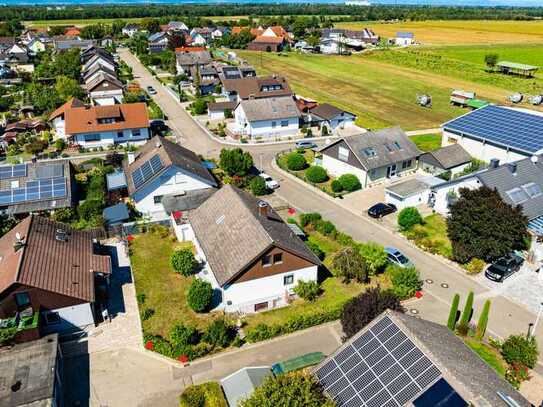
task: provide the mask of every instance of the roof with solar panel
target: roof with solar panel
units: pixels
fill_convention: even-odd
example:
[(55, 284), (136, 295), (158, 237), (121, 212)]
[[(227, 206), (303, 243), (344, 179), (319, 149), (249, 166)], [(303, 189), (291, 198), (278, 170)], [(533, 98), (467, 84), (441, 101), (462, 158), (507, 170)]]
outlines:
[(12, 165), (0, 165), (0, 210), (4, 210), (8, 214), (19, 214), (47, 210), (52, 210), (72, 206), (71, 175), (71, 169), (69, 161), (50, 161), (46, 162), (31, 162)]
[(134, 161), (130, 163), (126, 159), (123, 163), (123, 168), (125, 173), (128, 186), (128, 193), (133, 194), (142, 188), (161, 174), (167, 169), (174, 166), (188, 172), (201, 179), (213, 186), (217, 185), (216, 181), (209, 171), (204, 165), (201, 159), (193, 152), (185, 148), (178, 144), (159, 136), (155, 136), (142, 147)]
[(471, 405), (478, 406), (508, 406), (504, 399), (516, 402), (521, 407), (531, 405), (511, 385), (501, 378), (457, 337), (444, 326), (393, 311), (386, 311), (344, 344), (314, 369), (315, 375), (327, 394), (335, 401), (338, 407), (362, 407), (437, 406), (458, 407)]
[(524, 154), (529, 155), (543, 152), (543, 115), (538, 112), (528, 110), (492, 105), (488, 105), (452, 120), (442, 125), (443, 130), (493, 144), (502, 147), (511, 149)]

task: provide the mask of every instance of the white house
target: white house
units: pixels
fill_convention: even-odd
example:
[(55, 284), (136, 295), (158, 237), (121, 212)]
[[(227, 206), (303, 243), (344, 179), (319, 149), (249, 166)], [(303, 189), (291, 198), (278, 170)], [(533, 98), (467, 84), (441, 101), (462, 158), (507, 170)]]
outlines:
[(166, 32), (156, 32), (158, 33), (151, 34), (148, 38), (148, 48), (150, 52), (160, 52), (164, 51), (167, 47), (169, 42), (168, 36)]
[(414, 34), (411, 32), (397, 32), (395, 37), (394, 40), (395, 45), (402, 46), (409, 46), (413, 44), (414, 40)]
[(397, 127), (343, 137), (322, 148), (322, 165), (331, 175), (338, 176), (349, 173), (358, 177), (363, 188), (373, 184), (396, 180), (402, 176), (414, 172), (417, 167), (417, 160), (420, 152), (414, 143), (410, 140), (402, 129)]
[(207, 42), (203, 35), (197, 32), (193, 32), (195, 33), (191, 34), (192, 41), (191, 45), (198, 46), (205, 46)]
[(541, 153), (543, 149), (543, 113), (527, 109), (492, 105), (488, 105), (451, 120), (442, 125), (443, 136), (441, 145), (459, 144), (475, 158), (488, 162), (492, 159), (499, 159), (502, 163), (515, 161)]
[(301, 115), (292, 97), (276, 97), (242, 100), (234, 110), (234, 116), (235, 120), (231, 128), (233, 132), (243, 137), (245, 136), (255, 139), (270, 139), (278, 137), (294, 136), (298, 134)]
[(265, 202), (231, 185), (226, 185), (196, 209), (189, 214), (189, 221), (194, 234), (193, 241), (203, 267), (198, 277), (209, 282), (220, 295), (217, 307), (227, 312), (253, 313), (263, 310), (286, 306), (295, 295), (293, 289), (299, 281), (317, 281), (319, 260), (271, 207)]
[(93, 78), (86, 83), (85, 87), (94, 105), (104, 106), (122, 103), (123, 99), (123, 84), (116, 77), (106, 73), (100, 73), (100, 74), (93, 76)]
[(166, 220), (173, 211), (166, 209), (163, 201), (167, 198), (175, 198), (190, 199), (196, 195), (199, 201), (203, 191), (209, 196), (208, 190), (217, 188), (217, 184), (214, 178), (195, 153), (175, 143), (156, 135), (142, 147), (137, 155), (130, 154), (123, 164), (124, 171), (126, 176), (130, 198), (134, 201), (136, 209), (144, 215), (154, 220)]
[(50, 119), (55, 130), (55, 137), (64, 139), (70, 143), (73, 143), (85, 148), (109, 147), (115, 144), (129, 144), (136, 145), (143, 144), (149, 137), (149, 120), (147, 108), (145, 103), (121, 104), (106, 106), (99, 106), (87, 107), (81, 101), (71, 100), (51, 114)]
[(335, 132), (339, 129), (343, 129), (352, 125), (356, 121), (356, 116), (352, 113), (345, 111), (327, 103), (323, 103), (318, 105), (310, 110), (308, 119), (312, 125), (318, 125), (321, 127), (325, 127), (331, 132)]
[(138, 24), (130, 23), (129, 22), (122, 30), (122, 34), (131, 38), (132, 37), (137, 33), (138, 33), (140, 28)]
[(472, 163), (472, 158), (468, 152), (459, 144), (454, 144), (443, 147), (436, 150), (424, 153), (419, 158), (419, 168), (423, 171), (430, 174), (437, 175), (447, 172), (450, 172), (451, 177), (460, 173), (468, 167)]
[(238, 103), (237, 102), (227, 101), (229, 102), (224, 102), (208, 103), (208, 117), (212, 120), (220, 120), (225, 119), (225, 112), (229, 112), (233, 115), (234, 110)]
[(406, 207), (415, 207), (421, 205), (428, 205), (430, 201), (431, 187), (445, 183), (443, 179), (431, 176), (417, 176), (415, 177), (390, 184), (385, 189), (385, 202), (395, 205), (398, 210), (400, 210)]
[(35, 55), (46, 50), (46, 46), (44, 42), (38, 37), (33, 37), (26, 45), (28, 49), (31, 53)]
[(93, 69), (97, 66), (103, 67), (110, 71), (115, 71), (116, 67), (113, 60), (99, 53), (97, 53), (90, 58), (86, 62), (82, 67), (82, 72), (86, 72)]

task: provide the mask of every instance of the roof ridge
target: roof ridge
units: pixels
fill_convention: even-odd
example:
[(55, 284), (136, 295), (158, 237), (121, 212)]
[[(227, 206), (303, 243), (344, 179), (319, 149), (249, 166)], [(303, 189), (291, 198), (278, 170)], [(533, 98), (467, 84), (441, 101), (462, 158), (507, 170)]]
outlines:
[(32, 225), (33, 222), (36, 215), (32, 214), (29, 214), (30, 220), (29, 219), (29, 224), (26, 233), (25, 242), (22, 246), (20, 250), (22, 250), (17, 266), (17, 270), (14, 281), (18, 283), (21, 270), (21, 266), (24, 258), (25, 257), (26, 249), (28, 242), (28, 237), (30, 236), (30, 232)]
[(267, 202), (252, 195), (232, 185), (231, 187), (240, 199), (242, 203), (249, 213), (258, 224), (270, 241), (270, 243), (276, 243), (264, 226), (260, 220), (258, 213), (255, 214), (251, 209), (246, 201), (243, 199), (242, 194), (246, 194), (250, 199), (255, 200), (257, 204), (260, 202), (265, 202), (271, 209), (271, 205)]

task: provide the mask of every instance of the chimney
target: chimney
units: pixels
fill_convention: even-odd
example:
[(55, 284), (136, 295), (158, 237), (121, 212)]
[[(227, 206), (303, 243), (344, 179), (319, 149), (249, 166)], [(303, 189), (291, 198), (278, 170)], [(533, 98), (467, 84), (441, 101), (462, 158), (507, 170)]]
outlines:
[(63, 242), (67, 241), (67, 234), (65, 230), (61, 229), (56, 229), (55, 235), (55, 239), (58, 241)]
[(157, 138), (156, 143), (155, 141), (155, 146), (156, 148), (160, 148), (161, 147), (161, 143), (160, 139)]
[(132, 164), (135, 160), (135, 153), (133, 152), (128, 152), (127, 155), (128, 160), (128, 164)]
[(531, 158), (531, 161), (534, 165), (538, 163), (538, 157), (537, 155), (533, 155)]
[(509, 169), (513, 175), (516, 175), (517, 173), (517, 163), (515, 162), (513, 162), (508, 164)]
[(490, 162), (489, 167), (492, 168), (498, 168), (499, 164), (499, 159), (495, 158), (491, 159)]
[(258, 204), (258, 211), (260, 216), (267, 217), (268, 215), (268, 203), (264, 201), (259, 201)]

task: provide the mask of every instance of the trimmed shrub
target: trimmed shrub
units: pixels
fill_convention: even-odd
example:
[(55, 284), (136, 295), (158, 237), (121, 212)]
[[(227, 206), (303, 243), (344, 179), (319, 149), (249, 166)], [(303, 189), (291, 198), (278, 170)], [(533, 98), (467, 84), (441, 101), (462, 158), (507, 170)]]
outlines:
[(325, 254), (323, 250), (321, 250), (318, 244), (314, 242), (308, 241), (307, 240), (306, 244), (309, 249), (320, 259), (318, 260), (322, 260), (325, 258)]
[(484, 268), (486, 263), (482, 260), (477, 258), (472, 258), (469, 262), (465, 267), (468, 274), (477, 274), (481, 272)]
[(184, 276), (189, 276), (193, 274), (195, 270), (198, 263), (197, 262), (192, 251), (189, 249), (181, 249), (173, 252), (170, 260), (172, 267), (176, 273), (180, 273)]
[(194, 345), (198, 343), (200, 338), (200, 334), (196, 328), (192, 326), (186, 326), (182, 324), (177, 324), (172, 327), (169, 334), (171, 344), (176, 347), (182, 347), (190, 345)]
[(478, 322), (475, 335), (476, 339), (481, 340), (482, 340), (485, 334), (488, 322), (490, 307), (491, 303), (490, 300), (486, 300), (484, 306), (480, 316)]
[(301, 227), (305, 227), (310, 224), (314, 224), (317, 221), (321, 220), (322, 216), (318, 213), (304, 213), (300, 215), (300, 223)]
[(195, 386), (189, 386), (183, 393), (180, 397), (180, 405), (184, 407), (205, 407), (205, 393), (199, 388)]
[(419, 273), (414, 267), (404, 268), (394, 265), (387, 266), (386, 272), (390, 277), (393, 287), (392, 291), (402, 300), (410, 298), (414, 296), (416, 291), (420, 290), (422, 286), (422, 282)]
[(226, 322), (224, 318), (219, 318), (221, 319), (214, 320), (208, 327), (203, 337), (203, 341), (216, 347), (220, 347), (225, 348), (229, 346), (236, 336), (236, 332), (234, 328)]
[(197, 385), (192, 385), (186, 388), (180, 397), (180, 407), (227, 407), (227, 404), (220, 386), (218, 382), (208, 382)]
[(187, 302), (190, 308), (199, 313), (204, 312), (208, 310), (213, 296), (213, 289), (210, 283), (196, 278), (191, 282), (189, 289), (187, 297)]
[(331, 188), (334, 193), (339, 193), (343, 191), (344, 189), (342, 183), (338, 180), (336, 179), (331, 182)]
[(523, 335), (510, 335), (505, 341), (502, 346), (502, 355), (508, 364), (518, 363), (533, 369), (536, 365), (539, 354), (535, 337), (531, 336), (527, 338)]
[(265, 182), (264, 178), (263, 178), (259, 176), (255, 176), (251, 181), (249, 186), (253, 195), (257, 196), (261, 196), (266, 194), (267, 192), (266, 182)]
[(399, 212), (398, 219), (398, 224), (401, 230), (405, 231), (411, 229), (414, 225), (423, 223), (422, 217), (417, 209), (413, 207), (406, 207)]
[(315, 300), (321, 293), (321, 289), (319, 285), (316, 281), (307, 281), (300, 280), (294, 288), (294, 292), (300, 297), (305, 300), (311, 302)]
[(460, 325), (464, 326), (469, 326), (470, 321), (472, 316), (473, 310), (474, 293), (473, 292), (469, 292), (460, 320)]
[(306, 157), (301, 154), (296, 152), (294, 152), (287, 155), (287, 168), (292, 171), (299, 171), (305, 169), (307, 165), (307, 162), (305, 158)]
[(454, 332), (455, 329), (458, 316), (458, 309), (460, 298), (459, 294), (455, 294), (452, 301), (448, 319), (447, 323), (447, 327), (452, 331)]
[(351, 174), (345, 174), (340, 176), (338, 180), (341, 184), (344, 190), (351, 192), (357, 190), (361, 188), (361, 184), (359, 180), (355, 175)]
[(326, 171), (323, 167), (319, 166), (310, 166), (305, 172), (305, 176), (307, 180), (308, 181), (312, 183), (320, 183), (324, 182), (328, 180), (328, 176)]

